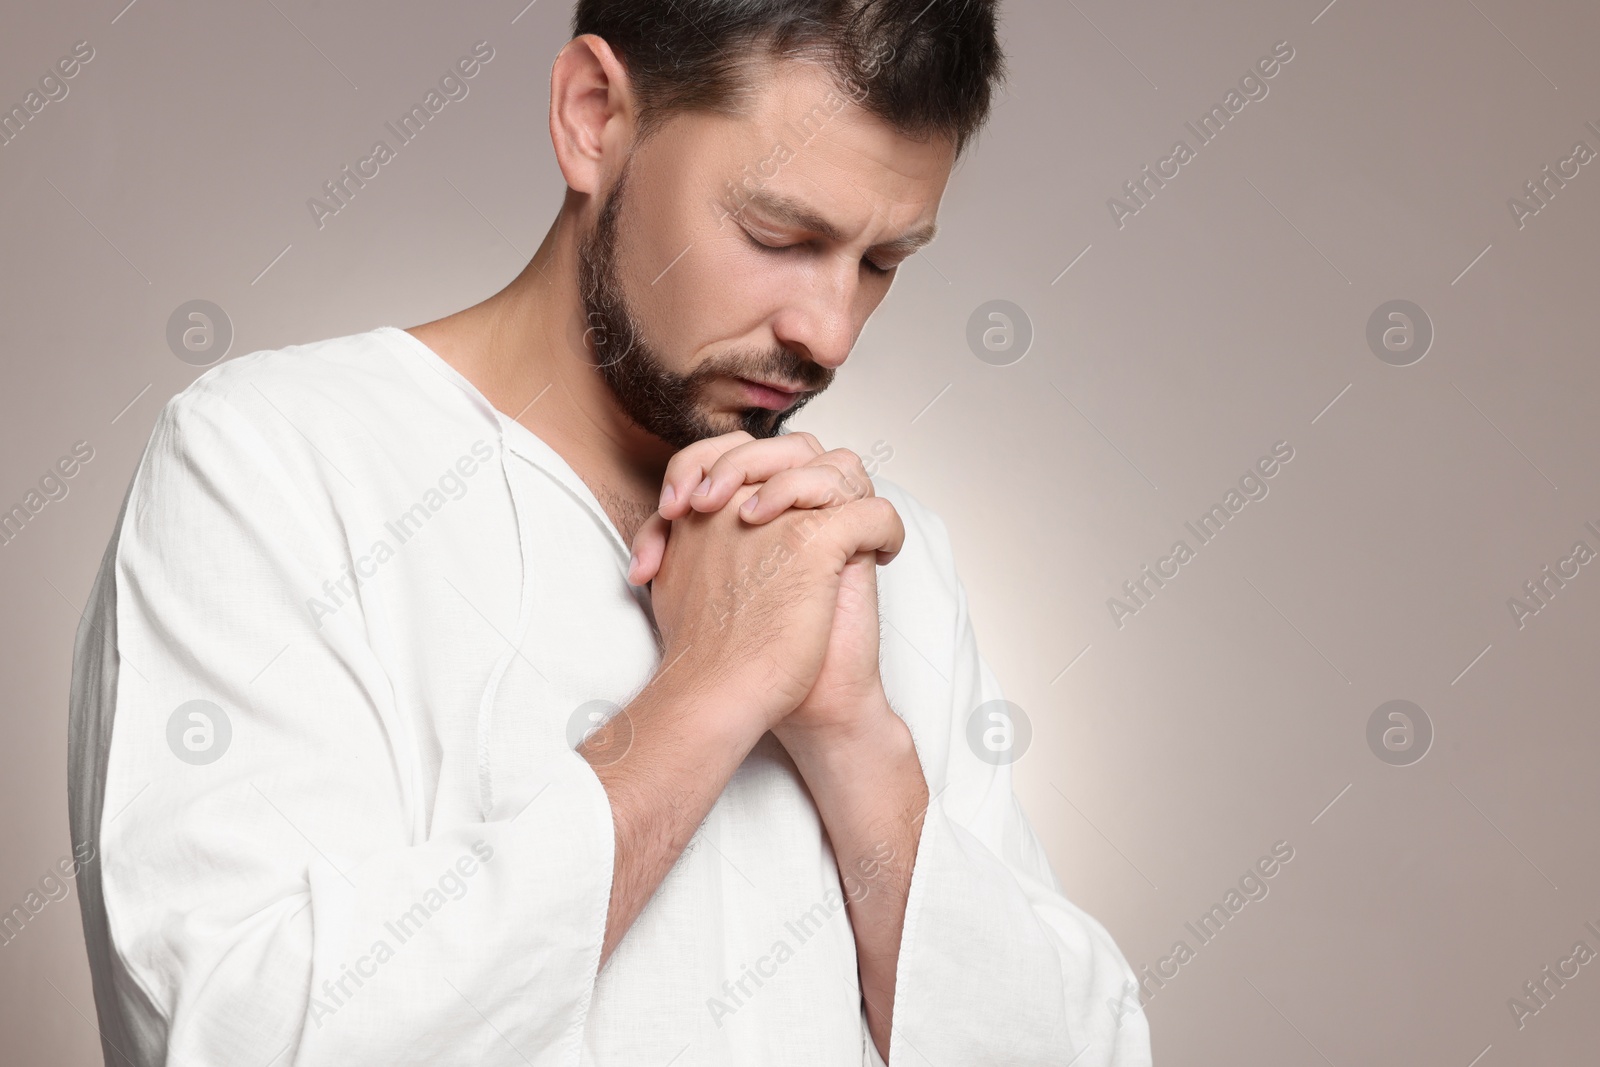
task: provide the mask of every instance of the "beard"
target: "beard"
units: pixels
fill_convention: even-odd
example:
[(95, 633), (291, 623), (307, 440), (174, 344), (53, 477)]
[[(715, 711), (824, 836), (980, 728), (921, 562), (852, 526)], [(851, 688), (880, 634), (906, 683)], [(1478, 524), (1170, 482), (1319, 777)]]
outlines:
[[(760, 439), (777, 435), (789, 418), (832, 381), (833, 371), (783, 348), (735, 351), (707, 360), (686, 375), (671, 370), (647, 341), (627, 299), (618, 272), (617, 237), (628, 167), (626, 162), (613, 189), (608, 193), (592, 231), (578, 242), (579, 290), (585, 316), (584, 347), (626, 417), (638, 427), (678, 449), (705, 438), (741, 429)], [(748, 406), (733, 417), (735, 425), (715, 425), (702, 394), (716, 379), (729, 376), (798, 384), (808, 390), (784, 411)]]

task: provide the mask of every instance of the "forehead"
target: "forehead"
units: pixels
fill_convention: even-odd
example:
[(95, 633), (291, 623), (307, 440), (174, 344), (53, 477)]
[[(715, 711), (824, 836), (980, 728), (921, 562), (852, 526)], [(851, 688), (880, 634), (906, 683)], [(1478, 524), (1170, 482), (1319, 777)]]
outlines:
[(818, 61), (779, 57), (751, 67), (750, 90), (736, 116), (697, 111), (675, 114), (657, 139), (674, 162), (715, 183), (720, 193), (731, 181), (743, 202), (758, 192), (806, 206), (841, 229), (904, 229), (932, 221), (955, 159), (954, 143), (945, 138), (911, 139), (858, 105), (852, 95), (860, 89), (838, 81)]

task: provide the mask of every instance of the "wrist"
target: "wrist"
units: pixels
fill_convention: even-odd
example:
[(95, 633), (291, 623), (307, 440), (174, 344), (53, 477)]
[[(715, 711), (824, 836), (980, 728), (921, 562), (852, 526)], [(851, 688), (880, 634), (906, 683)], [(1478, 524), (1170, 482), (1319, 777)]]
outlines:
[(678, 663), (675, 668), (658, 673), (638, 693), (625, 710), (633, 716), (635, 733), (649, 733), (666, 724), (674, 733), (692, 738), (694, 744), (713, 752), (736, 754), (736, 762), (741, 761), (766, 730), (766, 721), (758, 707), (731, 690), (706, 683), (700, 675), (686, 669), (687, 663)]
[(846, 713), (817, 722), (796, 714), (787, 717), (771, 728), (803, 772), (808, 768), (844, 771), (857, 766), (882, 766), (884, 760), (916, 754), (908, 727), (890, 705), (880, 686), (852, 701)]
[(674, 700), (691, 701), (719, 709), (723, 717), (736, 722), (741, 730), (749, 730), (756, 740), (796, 710), (806, 697), (805, 684), (761, 654), (717, 649), (712, 641), (692, 641), (679, 651), (669, 644), (647, 689), (657, 690)]
[(848, 731), (781, 725), (773, 731), (788, 751), (813, 798), (842, 868), (886, 843), (900, 859), (897, 868), (909, 872), (930, 798), (926, 780), (909, 725), (884, 702), (881, 716), (868, 717)]

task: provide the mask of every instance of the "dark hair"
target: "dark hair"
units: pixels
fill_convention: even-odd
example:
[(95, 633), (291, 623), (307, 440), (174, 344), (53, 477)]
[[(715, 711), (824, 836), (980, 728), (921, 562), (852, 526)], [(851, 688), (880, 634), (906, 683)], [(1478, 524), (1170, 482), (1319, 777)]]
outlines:
[(938, 135), (954, 141), (958, 156), (989, 115), (992, 88), (1004, 77), (1004, 57), (996, 34), (996, 0), (577, 0), (572, 23), (573, 36), (594, 34), (604, 39), (626, 68), (638, 108), (639, 141), (650, 138), (673, 112), (698, 109), (737, 115), (753, 90), (756, 67), (769, 58), (794, 57), (820, 61), (852, 101), (905, 136), (922, 141)]

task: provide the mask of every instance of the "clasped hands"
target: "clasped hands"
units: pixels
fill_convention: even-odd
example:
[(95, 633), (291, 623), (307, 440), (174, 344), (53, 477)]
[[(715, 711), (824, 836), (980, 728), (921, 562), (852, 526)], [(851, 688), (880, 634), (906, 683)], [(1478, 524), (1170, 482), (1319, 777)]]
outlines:
[(843, 741), (876, 728), (890, 712), (879, 673), (880, 626), (876, 569), (900, 552), (906, 531), (895, 507), (877, 495), (858, 455), (848, 449), (825, 450), (810, 433), (796, 432), (763, 439), (738, 431), (694, 443), (672, 457), (665, 472), (660, 507), (636, 532), (627, 580), (634, 585), (651, 584), (652, 603), (662, 637), (664, 670), (684, 659), (709, 685), (729, 690), (787, 745)]

